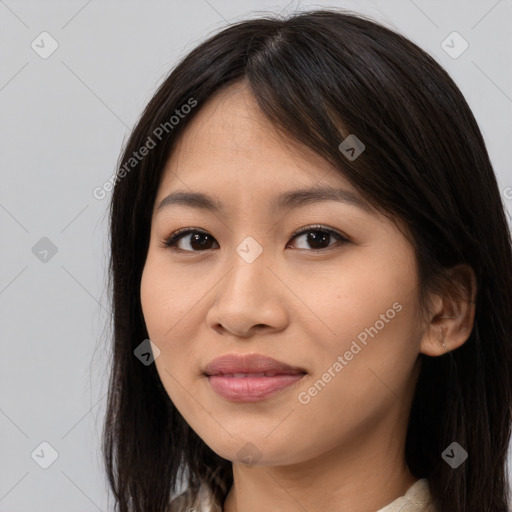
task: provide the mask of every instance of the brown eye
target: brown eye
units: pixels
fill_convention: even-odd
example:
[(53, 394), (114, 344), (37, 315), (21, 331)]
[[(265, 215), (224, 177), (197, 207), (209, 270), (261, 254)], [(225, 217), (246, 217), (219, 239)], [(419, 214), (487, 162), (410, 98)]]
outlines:
[[(187, 229), (185, 230), (179, 230), (163, 242), (163, 247), (172, 247), (179, 251), (194, 252), (211, 249), (211, 243), (216, 240), (212, 236), (205, 232), (197, 230)], [(189, 235), (192, 235), (188, 240), (189, 246), (193, 249), (184, 249), (178, 246), (181, 239), (186, 240)]]
[[(322, 250), (332, 246), (335, 243), (328, 243), (333, 239), (339, 242), (348, 242), (349, 240), (336, 231), (319, 226), (314, 226), (303, 230), (295, 234), (292, 239), (304, 237), (305, 243), (315, 250)], [(299, 247), (299, 249), (303, 249), (303, 247)]]

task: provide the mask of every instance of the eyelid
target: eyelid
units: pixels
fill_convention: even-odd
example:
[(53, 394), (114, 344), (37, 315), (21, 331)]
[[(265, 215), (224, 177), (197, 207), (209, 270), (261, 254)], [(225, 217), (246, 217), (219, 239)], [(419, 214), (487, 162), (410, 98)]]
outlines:
[(348, 237), (338, 230), (334, 228), (325, 225), (317, 224), (310, 225), (300, 228), (293, 232), (290, 236), (291, 239), (296, 237), (296, 236), (305, 232), (312, 231), (316, 229), (334, 233), (344, 240), (349, 241)]

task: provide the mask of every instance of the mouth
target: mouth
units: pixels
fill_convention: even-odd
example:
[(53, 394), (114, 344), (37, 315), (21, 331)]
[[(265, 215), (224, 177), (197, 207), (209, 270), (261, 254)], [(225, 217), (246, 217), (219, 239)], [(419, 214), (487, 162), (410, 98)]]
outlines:
[(256, 354), (245, 355), (229, 354), (228, 355), (215, 359), (206, 366), (204, 374), (208, 379), (211, 389), (224, 398), (236, 402), (253, 402), (262, 400), (293, 385), (304, 378), (307, 373), (304, 369), (292, 366), (268, 357)]

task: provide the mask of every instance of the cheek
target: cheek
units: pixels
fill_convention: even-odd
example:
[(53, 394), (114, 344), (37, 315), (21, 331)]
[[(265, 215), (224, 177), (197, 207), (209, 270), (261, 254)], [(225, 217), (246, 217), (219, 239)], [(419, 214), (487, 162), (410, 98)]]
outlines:
[[(327, 348), (334, 340), (337, 349), (357, 336), (362, 332), (376, 326), (379, 334), (387, 332), (391, 338), (395, 338), (397, 326), (412, 322), (416, 311), (418, 285), (416, 275), (415, 263), (408, 252), (388, 254), (384, 251), (367, 250), (358, 252), (343, 260), (343, 264), (334, 266), (327, 275), (319, 276), (322, 286), (318, 287), (312, 286), (311, 277), (304, 277), (304, 285), (308, 290), (308, 302), (331, 334), (323, 337)], [(360, 337), (364, 341), (365, 335)]]
[[(333, 383), (328, 385), (333, 392), (331, 400), (336, 401), (335, 388), (347, 390), (356, 388), (375, 395), (376, 389), (384, 386), (376, 376), (380, 376), (393, 390), (402, 385), (417, 356), (419, 342), (417, 328), (418, 287), (415, 260), (406, 246), (394, 250), (384, 248), (380, 251), (369, 250), (366, 254), (358, 253), (358, 257), (344, 259), (343, 268), (333, 269), (332, 279), (321, 279), (329, 287), (311, 293), (309, 297), (314, 300), (321, 320), (329, 329), (330, 333), (315, 339), (315, 349), (314, 378)], [(337, 378), (330, 377), (329, 372), (336, 374)], [(325, 393), (327, 401), (330, 393)]]
[[(297, 419), (303, 426), (302, 437), (317, 439), (317, 446), (307, 448), (314, 451), (326, 449), (344, 436), (350, 437), (370, 430), (387, 416), (391, 410), (399, 409), (410, 386), (410, 378), (417, 355), (415, 335), (415, 304), (410, 291), (414, 281), (405, 271), (400, 277), (386, 272), (368, 281), (357, 279), (360, 274), (351, 273), (349, 277), (343, 279), (344, 286), (337, 290), (331, 289), (332, 309), (328, 311), (324, 309), (324, 317), (336, 334), (316, 340), (314, 353), (311, 378), (298, 391)], [(321, 418), (321, 424), (311, 424), (308, 418)], [(323, 343), (320, 351), (317, 342)]]
[(187, 372), (191, 372), (197, 363), (194, 359), (198, 328), (200, 324), (198, 317), (200, 299), (206, 292), (199, 287), (191, 286), (190, 280), (185, 280), (184, 274), (171, 270), (164, 256), (150, 251), (141, 277), (140, 294), (142, 310), (149, 338), (156, 344), (160, 351), (160, 355), (155, 361), (159, 374), (168, 392), (176, 386), (173, 376), (181, 382), (188, 378)]
[[(190, 307), (183, 298), (183, 292), (178, 297), (177, 290), (183, 290), (182, 284), (174, 281), (171, 275), (166, 272), (166, 265), (149, 254), (141, 278), (140, 294), (142, 310), (149, 338), (158, 348), (160, 352), (154, 363), (162, 383), (168, 395), (178, 409), (182, 411), (187, 409), (187, 397), (183, 390), (183, 383), (186, 378), (185, 370), (190, 368), (190, 344), (184, 336), (179, 336), (186, 312)], [(190, 332), (188, 337), (190, 341)]]
[(149, 336), (156, 344), (163, 337), (167, 323), (168, 314), (165, 313), (168, 305), (169, 295), (166, 291), (166, 287), (161, 279), (158, 279), (158, 266), (154, 264), (150, 256), (149, 256), (144, 268), (141, 279), (140, 293), (141, 307)]
[(191, 286), (181, 281), (179, 273), (170, 271), (170, 267), (164, 258), (157, 254), (153, 255), (150, 250), (141, 278), (140, 297), (143, 315), (150, 338), (155, 342), (173, 338), (175, 333), (179, 331), (180, 324), (193, 305), (194, 297), (190, 292)]

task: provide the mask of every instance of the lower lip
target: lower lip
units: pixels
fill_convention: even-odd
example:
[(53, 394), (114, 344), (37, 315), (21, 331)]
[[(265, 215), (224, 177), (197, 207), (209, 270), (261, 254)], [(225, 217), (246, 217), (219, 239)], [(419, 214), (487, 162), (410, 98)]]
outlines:
[(228, 377), (221, 375), (214, 375), (207, 377), (213, 390), (224, 398), (234, 401), (255, 402), (266, 398), (292, 385), (302, 379), (305, 374), (283, 374), (267, 377)]

